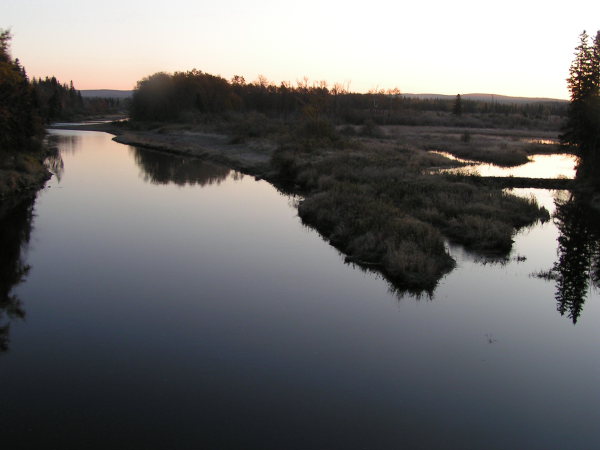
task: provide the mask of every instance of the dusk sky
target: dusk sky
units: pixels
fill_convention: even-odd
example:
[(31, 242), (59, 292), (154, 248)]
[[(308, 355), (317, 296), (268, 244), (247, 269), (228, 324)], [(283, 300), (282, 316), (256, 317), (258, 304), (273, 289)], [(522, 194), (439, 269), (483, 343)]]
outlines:
[(373, 88), (399, 88), (402, 92), (451, 94), (476, 92), (538, 97), (568, 98), (565, 80), (579, 35), (584, 28), (593, 36), (600, 27), (600, 2), (596, 0), (566, 2), (511, 0), (496, 3), (465, 0), (449, 1), (390, 2), (375, 0), (369, 2), (265, 1), (230, 0), (211, 3), (197, 0), (145, 1), (108, 0), (100, 2), (57, 0), (50, 1), (2, 0), (0, 4), (0, 28), (12, 30), (12, 54), (20, 59), (31, 77), (54, 75), (63, 83), (72, 80), (78, 89), (132, 89), (140, 78), (159, 71), (185, 71), (194, 68), (230, 79), (236, 73), (253, 82), (260, 73), (275, 83), (303, 79), (348, 83), (353, 91), (366, 91)]

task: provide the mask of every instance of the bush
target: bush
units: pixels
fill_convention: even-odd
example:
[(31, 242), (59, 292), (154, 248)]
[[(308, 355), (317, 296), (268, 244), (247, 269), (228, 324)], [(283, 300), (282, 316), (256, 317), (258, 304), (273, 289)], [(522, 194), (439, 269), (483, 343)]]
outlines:
[(369, 119), (370, 120), (365, 121), (364, 125), (360, 128), (359, 135), (367, 137), (380, 138), (384, 136), (384, 133), (380, 126), (375, 123), (374, 121)]
[(337, 140), (339, 137), (335, 128), (331, 121), (327, 119), (320, 118), (316, 119), (309, 119), (305, 121), (299, 129), (299, 136), (304, 139), (315, 140), (327, 140), (332, 142)]

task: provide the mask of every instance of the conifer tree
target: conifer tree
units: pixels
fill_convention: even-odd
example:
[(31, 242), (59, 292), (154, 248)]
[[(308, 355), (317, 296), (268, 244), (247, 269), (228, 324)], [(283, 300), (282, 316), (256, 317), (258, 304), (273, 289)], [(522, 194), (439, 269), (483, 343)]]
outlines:
[(34, 138), (40, 136), (42, 131), (34, 104), (33, 92), (25, 71), (17, 60), (12, 60), (9, 50), (11, 36), (9, 30), (0, 30), (0, 151), (19, 151), (28, 149), (34, 142)]
[(590, 46), (588, 34), (584, 31), (580, 36), (580, 42), (575, 51), (575, 58), (570, 67), (567, 83), (571, 96), (567, 123), (561, 136), (561, 143), (574, 147), (579, 158), (577, 173), (578, 177), (593, 181), (595, 185), (600, 186), (600, 49), (600, 32), (597, 33), (592, 45)]
[(457, 94), (453, 108), (453, 114), (457, 116), (461, 116), (462, 114), (462, 102), (460, 94)]

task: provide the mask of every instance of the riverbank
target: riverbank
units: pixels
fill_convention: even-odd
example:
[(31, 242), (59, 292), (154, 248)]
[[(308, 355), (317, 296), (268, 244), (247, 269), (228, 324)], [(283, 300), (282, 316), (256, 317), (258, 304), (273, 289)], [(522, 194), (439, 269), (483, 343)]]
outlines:
[[(504, 167), (513, 167), (526, 163), (532, 154), (562, 154), (566, 150), (559, 145), (557, 131), (442, 127), (444, 126), (381, 126), (373, 125), (360, 127), (354, 126), (338, 127), (337, 133), (346, 139), (368, 141), (373, 139), (395, 142), (412, 151), (442, 151), (457, 158), (463, 158)], [(114, 140), (127, 145), (140, 146), (159, 151), (207, 159), (261, 178), (275, 176), (270, 161), (275, 151), (280, 145), (269, 136), (262, 138), (248, 138), (216, 131), (187, 124), (136, 124), (134, 129), (119, 121), (90, 121), (90, 123), (52, 125), (50, 129), (58, 129), (106, 132), (115, 135)], [(500, 186), (499, 177), (488, 177), (496, 179), (484, 182), (499, 187), (516, 187), (510, 182), (505, 186)], [(444, 160), (439, 167), (458, 167), (460, 163)]]
[[(545, 447), (573, 447), (573, 434), (564, 435), (565, 423), (577, 431), (577, 442), (596, 442), (598, 410), (592, 393), (597, 387), (593, 365), (599, 337), (600, 291), (590, 286), (576, 326), (568, 316), (572, 295), (562, 305), (556, 296), (560, 287), (569, 295), (571, 284), (540, 280), (529, 275), (552, 268), (557, 258), (557, 222), (534, 226), (515, 236), (514, 252), (504, 264), (483, 264), (460, 248), (451, 248), (458, 266), (439, 283), (432, 298), (399, 297), (378, 274), (355, 270), (313, 230), (300, 225), (292, 199), (280, 195), (267, 182), (219, 170), (210, 181), (195, 181), (192, 167), (186, 183), (180, 167), (197, 166), (199, 179), (207, 180), (200, 161), (117, 145), (109, 134), (61, 132), (57, 144), (63, 149), (64, 175), (38, 194), (29, 246), (23, 252), (23, 263), (32, 266), (28, 276), (12, 292), (20, 297), (27, 320), (12, 320), (10, 352), (2, 355), (6, 439), (43, 449), (52, 435), (55, 447), (77, 445), (84, 447), (93, 438), (98, 448), (141, 447), (187, 447), (191, 438), (211, 448), (263, 447), (271, 438), (275, 421), (282, 437), (270, 448), (321, 448), (324, 442), (337, 449), (396, 448), (435, 434), (424, 446), (441, 448), (448, 442), (483, 447), (497, 441), (500, 421), (515, 430), (506, 446), (530, 446), (543, 432)], [(561, 417), (565, 404), (573, 411), (585, 408), (596, 415)], [(140, 398), (154, 409), (140, 421)], [(539, 197), (552, 206), (552, 193), (540, 192)], [(573, 396), (571, 373), (581, 374)], [(432, 425), (455, 434), (429, 433)], [(535, 419), (535, 429), (520, 426)], [(97, 409), (82, 408), (82, 399)], [(149, 424), (161, 434), (147, 433)], [(309, 418), (299, 426), (295, 418)], [(228, 439), (236, 429), (238, 440)], [(147, 167), (139, 161), (144, 153)]]
[(519, 198), (506, 193), (498, 186), (478, 185), (471, 180), (448, 177), (430, 173), (433, 168), (455, 167), (460, 164), (441, 155), (428, 152), (423, 146), (391, 136), (369, 137), (361, 129), (352, 138), (324, 124), (302, 124), (273, 136), (251, 137), (233, 137), (183, 124), (127, 126), (119, 123), (89, 124), (78, 127), (55, 127), (109, 132), (115, 135), (114, 140), (121, 143), (210, 160), (259, 178), (263, 178), (285, 190), (304, 195), (297, 211), (303, 222), (317, 229), (322, 236), (347, 256), (347, 261), (382, 273), (399, 289), (417, 292), (433, 290), (441, 277), (456, 265), (446, 247), (446, 241), (457, 243), (478, 254), (503, 258), (510, 254), (513, 235), (518, 228), (549, 218), (549, 212), (530, 199)]
[(277, 145), (267, 140), (256, 140), (249, 143), (239, 144), (230, 143), (231, 137), (221, 134), (193, 130), (179, 129), (133, 130), (115, 123), (91, 123), (80, 125), (61, 125), (49, 127), (53, 129), (58, 129), (107, 132), (114, 135), (114, 141), (128, 145), (139, 146), (163, 152), (201, 158), (225, 165), (233, 169), (261, 178), (268, 178), (271, 167), (270, 160)]
[(5, 153), (0, 155), (0, 217), (2, 217), (18, 204), (34, 195), (52, 175), (45, 166), (44, 161), (48, 154), (46, 150), (39, 150), (34, 152), (18, 153)]

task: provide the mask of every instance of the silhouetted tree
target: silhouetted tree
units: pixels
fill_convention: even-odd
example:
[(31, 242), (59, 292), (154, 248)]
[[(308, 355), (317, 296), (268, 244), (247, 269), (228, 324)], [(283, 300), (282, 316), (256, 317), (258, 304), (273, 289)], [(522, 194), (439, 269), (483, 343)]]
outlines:
[[(68, 85), (59, 83), (55, 77), (47, 77), (44, 79), (33, 79), (31, 84), (33, 88), (37, 107), (39, 113), (45, 123), (49, 123), (58, 120), (69, 120), (87, 112), (82, 98), (79, 92), (75, 88), (72, 81)], [(93, 111), (88, 112), (93, 113)]]
[(453, 107), (452, 113), (456, 116), (461, 116), (463, 112), (462, 102), (460, 94), (457, 94)]
[(561, 136), (561, 143), (575, 147), (579, 159), (577, 172), (578, 178), (593, 183), (596, 187), (600, 186), (600, 178), (598, 174), (600, 170), (600, 31), (596, 36), (592, 45), (590, 45), (588, 34), (584, 31), (580, 36), (580, 43), (576, 48), (575, 57), (570, 68), (570, 75), (567, 81), (571, 96), (568, 115), (568, 120)]
[(36, 142), (36, 138), (40, 137), (43, 132), (35, 105), (36, 101), (25, 71), (17, 59), (12, 60), (9, 51), (11, 36), (9, 31), (0, 31), (0, 151), (20, 151), (30, 149)]
[[(294, 121), (330, 122), (339, 121), (357, 125), (368, 123), (380, 124), (414, 124), (415, 111), (428, 111), (451, 112), (456, 103), (456, 99), (430, 99), (403, 97), (397, 88), (391, 90), (375, 89), (366, 94), (350, 92), (349, 87), (338, 83), (329, 88), (325, 81), (311, 82), (305, 77), (297, 82), (295, 86), (286, 81), (277, 86), (261, 75), (254, 82), (248, 83), (243, 77), (236, 75), (230, 81), (195, 69), (187, 72), (157, 73), (139, 81), (133, 95), (131, 110), (131, 119), (143, 121), (212, 120), (216, 114), (222, 118), (236, 117), (236, 113), (258, 113), (268, 118), (276, 118), (285, 122)], [(496, 104), (494, 110), (498, 113), (518, 115), (520, 120), (524, 117), (546, 119), (551, 116), (566, 116), (566, 104), (557, 101), (514, 104), (508, 103)], [(487, 101), (463, 101), (461, 97), (460, 108), (461, 113), (475, 113), (488, 114), (492, 109)]]

